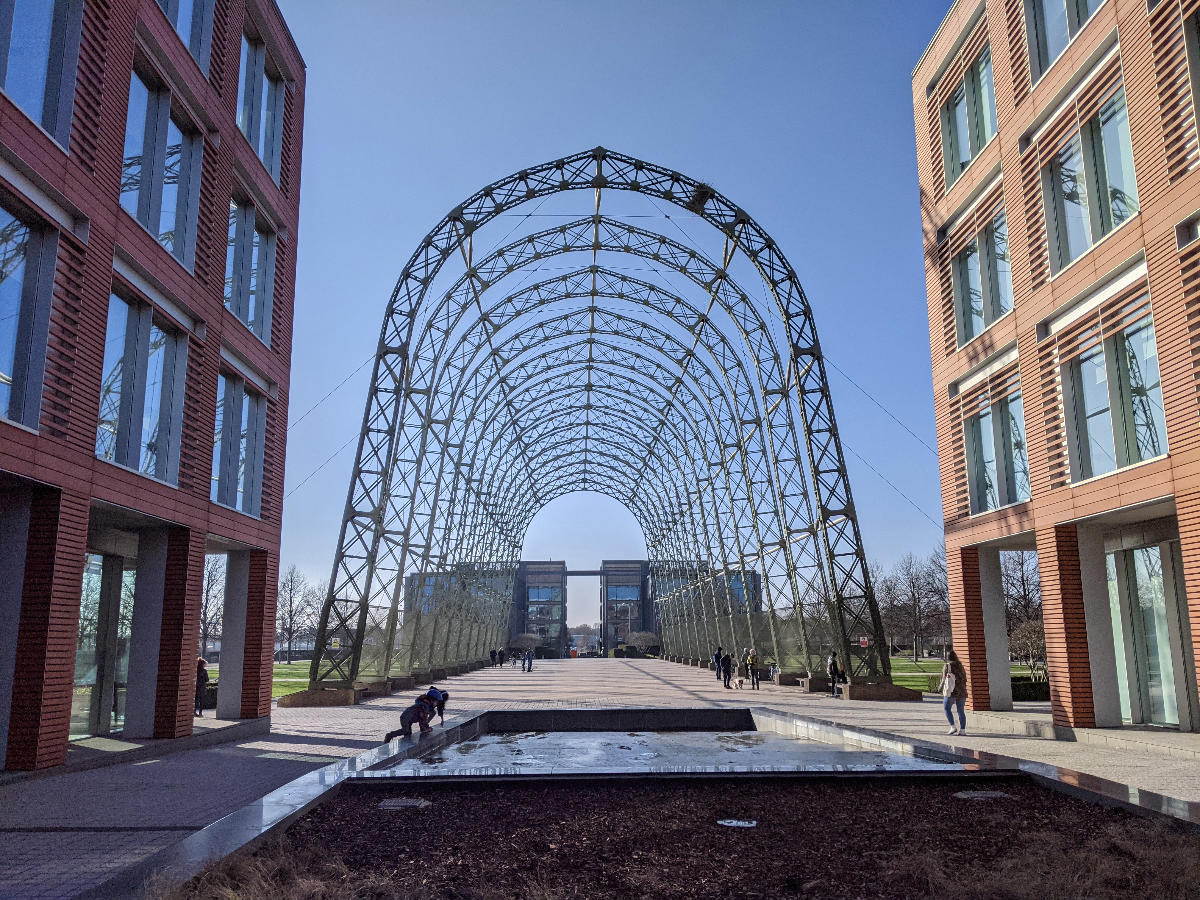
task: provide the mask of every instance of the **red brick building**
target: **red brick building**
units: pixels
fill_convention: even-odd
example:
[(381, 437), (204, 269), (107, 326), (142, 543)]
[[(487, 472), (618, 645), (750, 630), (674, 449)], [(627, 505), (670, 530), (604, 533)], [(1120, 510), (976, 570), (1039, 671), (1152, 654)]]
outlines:
[(275, 4), (269, 0), (15, 0), (0, 7), (0, 764), (10, 770), (61, 764), (71, 738), (119, 732), (131, 737), (179, 737), (191, 733), (203, 571), (206, 553), (227, 556), (218, 713), (225, 718), (269, 715), (291, 343), (305, 76), (304, 63)]
[(934, 387), (954, 640), (968, 670), (971, 707), (1010, 708), (1007, 637), (1000, 581), (1000, 551), (1037, 550), (1054, 721), (1065, 726), (1157, 725), (1185, 730), (1200, 728), (1195, 660), (1200, 648), (1200, 177), (1196, 116), (1200, 67), (1198, 0), (957, 0), (912, 74)]

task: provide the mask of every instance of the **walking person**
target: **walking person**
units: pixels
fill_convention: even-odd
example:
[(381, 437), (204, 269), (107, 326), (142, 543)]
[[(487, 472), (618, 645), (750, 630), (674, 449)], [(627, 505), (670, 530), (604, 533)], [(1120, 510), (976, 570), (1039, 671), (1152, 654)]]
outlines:
[(726, 653), (721, 659), (720, 669), (719, 670), (723, 679), (723, 684), (726, 689), (732, 689), (731, 682), (733, 667), (733, 659), (731, 653)]
[(522, 672), (526, 671), (526, 667), (527, 657), (524, 651), (520, 654), (521, 664), (521, 668)]
[(843, 676), (843, 670), (840, 665), (837, 655), (836, 650), (831, 650), (827, 660), (826, 669), (829, 682), (831, 697), (837, 698), (837, 687)]
[(506, 653), (504, 649), (499, 649), (497, 652), (497, 656), (500, 666), (503, 666), (506, 658)]
[(494, 648), (490, 652), (491, 666), (495, 667), (497, 663), (497, 652)]
[(754, 648), (749, 648), (747, 652), (746, 661), (746, 665), (751, 689), (755, 690), (759, 689), (759, 661), (757, 653)]
[[(941, 691), (943, 698), (943, 709), (949, 724), (948, 735), (965, 734), (965, 702), (967, 698), (967, 686), (965, 669), (954, 651), (950, 650), (947, 654), (947, 660), (942, 671)], [(953, 713), (957, 707), (958, 725), (956, 728)]]
[(722, 668), (723, 648), (718, 647), (712, 657), (713, 669), (715, 670), (717, 679), (721, 681), (722, 675)]
[(526, 650), (526, 656), (525, 660), (527, 668), (526, 671), (532, 672), (533, 667), (534, 659), (535, 658), (533, 649)]
[(202, 657), (198, 657), (196, 665), (195, 708), (195, 715), (203, 718), (203, 711), (206, 691), (210, 678), (207, 669), (207, 661)]

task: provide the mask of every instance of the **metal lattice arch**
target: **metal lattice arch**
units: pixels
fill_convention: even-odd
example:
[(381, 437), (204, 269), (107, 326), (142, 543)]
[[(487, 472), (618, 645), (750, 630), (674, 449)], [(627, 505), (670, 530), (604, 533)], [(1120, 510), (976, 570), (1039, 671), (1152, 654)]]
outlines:
[[(598, 148), (512, 174), (480, 190), (451, 211), (423, 240), (405, 267), (387, 305), (311, 674), (312, 686), (342, 686), (477, 661), (506, 642), (514, 578), (526, 530), (537, 512), (555, 498), (580, 489), (605, 493), (628, 507), (644, 531), (664, 654), (705, 660), (716, 646), (756, 648), (785, 672), (807, 672), (832, 643), (855, 679), (888, 677), (887, 646), (869, 577), (812, 311), (794, 272), (775, 243), (752, 218), (708, 185), (648, 162)], [(548, 228), (512, 233), (538, 216), (529, 208), (587, 191), (588, 212)], [(608, 213), (614, 197), (646, 204), (683, 236), (681, 241)], [(478, 251), (501, 218), (517, 221), (488, 251)], [(705, 240), (693, 239), (680, 221), (704, 222)], [(760, 578), (759, 602), (746, 599), (749, 572)]]

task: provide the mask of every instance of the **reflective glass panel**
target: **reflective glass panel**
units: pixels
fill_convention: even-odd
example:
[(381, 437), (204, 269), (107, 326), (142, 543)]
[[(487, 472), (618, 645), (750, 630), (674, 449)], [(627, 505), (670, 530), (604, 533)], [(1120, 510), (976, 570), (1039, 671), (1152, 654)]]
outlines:
[(1020, 393), (1010, 397), (1003, 405), (1007, 418), (1008, 447), (1010, 455), (1012, 497), (1008, 498), (1009, 502), (1021, 502), (1031, 499), (1031, 490), (1023, 414), (1023, 399)]
[(1053, 200), (1054, 220), (1058, 241), (1057, 268), (1062, 268), (1082, 254), (1091, 245), (1089, 210), (1080, 139), (1078, 135), (1057, 154), (1050, 166), (1050, 188)]
[(972, 158), (969, 134), (967, 101), (965, 85), (959, 85), (949, 102), (950, 112), (950, 127), (952, 131), (952, 140), (951, 144), (954, 154), (953, 162), (956, 175), (962, 172), (967, 166)]
[(159, 225), (159, 243), (177, 257), (182, 257), (182, 234), (179, 228), (181, 217), (181, 206), (186, 206), (186, 195), (182, 189), (186, 184), (186, 168), (185, 136), (173, 120), (169, 120), (167, 128), (167, 142), (165, 154)]
[(1103, 347), (1097, 347), (1080, 357), (1076, 364), (1076, 393), (1078, 441), (1082, 453), (1081, 466), (1083, 478), (1095, 477), (1114, 470), (1117, 466), (1109, 396), (1106, 365)]
[(980, 123), (980, 148), (987, 143), (997, 130), (997, 118), (992, 65), (990, 53), (990, 47), (987, 47), (976, 64), (976, 79), (979, 85)]
[(1118, 581), (1116, 553), (1107, 553), (1106, 558), (1106, 572), (1111, 622), (1113, 631), (1118, 693), (1122, 722), (1132, 723), (1132, 712), (1129, 687), (1129, 671), (1126, 650), (1126, 627), (1122, 612)]
[(0, 415), (9, 416), (14, 383), (16, 352), (18, 342), (28, 243), (30, 238), (29, 228), (0, 207)]
[(972, 512), (981, 512), (997, 508), (999, 504), (997, 492), (997, 471), (992, 412), (990, 408), (968, 420), (968, 429), (974, 473), (971, 495)]
[(965, 340), (969, 340), (983, 331), (986, 326), (984, 312), (978, 238), (974, 238), (957, 256), (957, 272), (960, 295), (960, 306)]
[(990, 230), (992, 261), (994, 267), (996, 295), (995, 302), (997, 318), (1013, 309), (1013, 295), (1006, 215), (1002, 210), (993, 220)]
[(231, 199), (229, 209), (227, 240), (227, 250), (225, 271), (224, 300), (226, 306), (233, 309), (235, 273), (234, 271), (236, 255), (235, 254), (239, 222), (241, 217), (241, 210), (236, 201)]
[(1117, 345), (1119, 351), (1123, 349), (1124, 388), (1128, 395), (1125, 399), (1133, 430), (1132, 445), (1136, 462), (1162, 455), (1167, 449), (1165, 418), (1153, 322), (1145, 320), (1126, 331)]
[(145, 151), (146, 120), (150, 95), (147, 87), (135, 73), (131, 78), (123, 157), (120, 203), (132, 215), (137, 217), (143, 178), (143, 158)]
[(1103, 225), (1106, 232), (1119, 225), (1137, 212), (1139, 208), (1133, 163), (1128, 117), (1123, 89), (1099, 111), (1099, 125), (1100, 139), (1095, 148), (1097, 156), (1097, 176), (1101, 189), (1105, 194)]
[(1164, 590), (1161, 552), (1156, 545), (1131, 551), (1133, 566), (1133, 614), (1137, 619), (1134, 630), (1139, 640), (1139, 660), (1143, 694), (1149, 721), (1157, 724), (1178, 725), (1178, 712), (1167, 622), (1166, 598)]
[(159, 430), (163, 419), (163, 395), (164, 379), (170, 335), (153, 324), (151, 330), (144, 393), (140, 456), (140, 470), (144, 473), (157, 476), (160, 472), (160, 456), (165, 455), (167, 435)]
[(39, 123), (44, 123), (48, 76), (57, 15), (56, 4), (48, 0), (11, 0), (13, 17), (4, 87), (5, 92), (26, 114)]
[(239, 102), (238, 119), (238, 127), (246, 137), (250, 139), (253, 120), (251, 111), (252, 97), (248, 96), (249, 80), (252, 74), (251, 68), (254, 56), (253, 49), (248, 39), (243, 34), (239, 70), (238, 93)]
[(1064, 0), (1033, 0), (1034, 15), (1036, 19), (1038, 47), (1041, 66), (1043, 72), (1063, 52), (1070, 40), (1071, 36), (1068, 25), (1067, 11)]
[(213, 436), (213, 455), (211, 476), (210, 499), (215, 503), (219, 498), (219, 482), (222, 456), (227, 388), (227, 382), (224, 375), (218, 375), (216, 414)]
[(250, 470), (248, 452), (251, 434), (253, 395), (247, 391), (243, 393), (238, 438), (238, 457), (236, 499), (236, 507), (241, 510), (245, 510), (248, 497)]
[(123, 382), (125, 377), (125, 363), (126, 333), (129, 316), (129, 305), (117, 296), (111, 295), (106, 330), (96, 445), (96, 456), (110, 460), (116, 459), (117, 438), (121, 428)]
[(262, 313), (262, 300), (263, 276), (262, 267), (265, 256), (265, 237), (261, 231), (256, 228), (252, 231), (250, 250), (251, 254), (249, 272), (247, 316), (246, 320), (249, 327), (257, 334), (261, 334), (263, 324), (259, 321)]

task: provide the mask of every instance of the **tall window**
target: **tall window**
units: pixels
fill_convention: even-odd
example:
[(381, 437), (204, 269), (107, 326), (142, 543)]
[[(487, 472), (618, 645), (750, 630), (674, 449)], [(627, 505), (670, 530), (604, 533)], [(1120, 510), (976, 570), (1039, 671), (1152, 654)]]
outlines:
[(963, 345), (981, 333), (995, 321), (1013, 309), (1013, 299), (1006, 216), (1002, 209), (954, 258), (952, 264), (952, 276), (959, 347)]
[(110, 296), (102, 374), (99, 416), (95, 451), (97, 456), (120, 464), (170, 483), (177, 483), (184, 378), (186, 365), (186, 344), (179, 333), (157, 320), (149, 306), (128, 301), (114, 294)]
[(1153, 322), (1147, 317), (1072, 360), (1064, 368), (1068, 407), (1073, 426), (1071, 440), (1073, 480), (1080, 480), (1103, 475), (1122, 467), (1166, 454), (1167, 438)]
[(182, 41), (187, 47), (202, 69), (207, 69), (211, 36), (212, 0), (158, 0), (159, 5), (175, 27)]
[(990, 49), (986, 46), (980, 56), (970, 68), (942, 108), (941, 116), (946, 185), (951, 185), (996, 133), (997, 119)]
[(233, 199), (230, 203), (225, 280), (225, 305), (255, 334), (269, 344), (274, 274), (275, 235), (253, 205)]
[(254, 516), (260, 515), (262, 467), (266, 404), (265, 397), (248, 386), (245, 380), (231, 374), (220, 374), (218, 381), (217, 407), (213, 435), (213, 457), (210, 498), (214, 501)]
[(1050, 234), (1052, 268), (1056, 273), (1077, 258), (1097, 241), (1134, 215), (1139, 209), (1124, 92), (1122, 88), (1053, 157), (1043, 171), (1043, 192)]
[(1022, 395), (1018, 392), (999, 400), (967, 419), (965, 429), (969, 475), (968, 482), (972, 513), (981, 513), (1004, 506), (1029, 500), (1031, 496), (1028, 461), (1026, 446)]
[(77, 40), (82, 4), (79, 0), (0, 0), (0, 83), (6, 95), (31, 118), (65, 145), (68, 131), (74, 78), (74, 53), (72, 37)]
[(1026, 19), (1032, 75), (1036, 81), (1053, 64), (1104, 0), (1026, 0)]
[(169, 89), (153, 85), (135, 72), (131, 77), (128, 113), (126, 126), (120, 202), (122, 206), (148, 229), (169, 252), (187, 266), (192, 264), (197, 216), (202, 144), (194, 129), (173, 105)]
[(240, 63), (238, 95), (239, 99), (238, 126), (258, 155), (269, 173), (278, 181), (279, 174), (283, 111), (283, 83), (262, 42), (243, 34)]
[(0, 206), (0, 416), (35, 428), (38, 421), (55, 252), (54, 235), (31, 225)]

